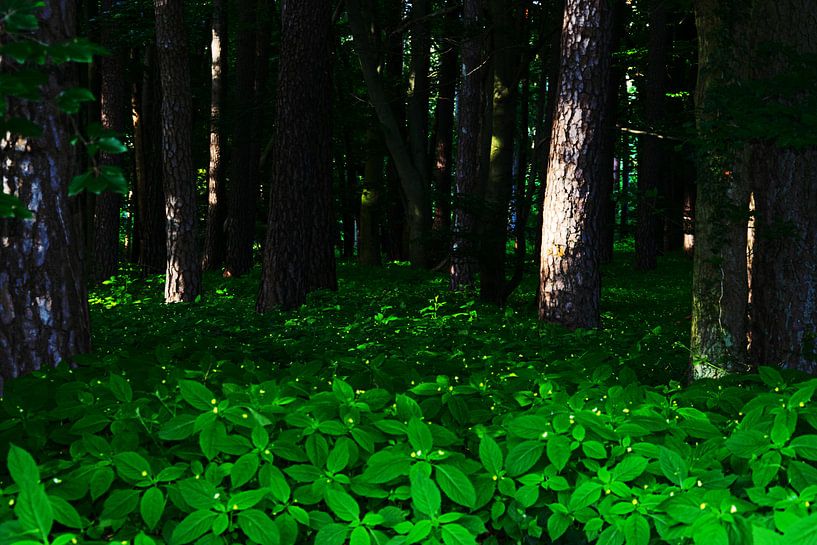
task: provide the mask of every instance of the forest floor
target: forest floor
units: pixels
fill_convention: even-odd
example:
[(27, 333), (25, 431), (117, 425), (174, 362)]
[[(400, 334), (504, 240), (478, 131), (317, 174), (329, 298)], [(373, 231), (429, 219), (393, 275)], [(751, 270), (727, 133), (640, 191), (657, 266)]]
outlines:
[(380, 269), (367, 269), (346, 261), (338, 264), (339, 291), (314, 293), (306, 306), (292, 313), (272, 312), (261, 317), (254, 312), (260, 270), (240, 279), (224, 279), (214, 273), (206, 275), (203, 299), (198, 305), (161, 305), (163, 276), (137, 280), (122, 276), (95, 291), (90, 298), (95, 351), (106, 354), (155, 352), (160, 361), (193, 362), (196, 369), (206, 360), (214, 369), (228, 361), (240, 364), (245, 361), (268, 367), (305, 365), (336, 369), (344, 377), (370, 362), (377, 364), (389, 359), (405, 362), (404, 374), (389, 372), (389, 377), (415, 380), (441, 373), (464, 374), (463, 365), (473, 372), (485, 371), (487, 362), (527, 362), (534, 368), (556, 360), (575, 363), (582, 370), (604, 364), (627, 364), (635, 370), (644, 370), (641, 380), (652, 384), (684, 380), (687, 369), (691, 295), (691, 261), (680, 255), (663, 256), (656, 271), (635, 273), (631, 251), (617, 251), (614, 262), (603, 267), (602, 330), (569, 332), (560, 327), (540, 323), (536, 316), (535, 298), (536, 278), (531, 270), (504, 310), (477, 302), (473, 293), (450, 293), (446, 275), (410, 269), (406, 264), (392, 263)]

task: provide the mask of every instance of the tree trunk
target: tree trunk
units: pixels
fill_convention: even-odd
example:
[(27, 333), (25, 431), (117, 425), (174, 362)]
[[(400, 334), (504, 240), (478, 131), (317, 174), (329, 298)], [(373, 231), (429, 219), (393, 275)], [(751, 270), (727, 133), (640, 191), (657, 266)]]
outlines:
[(474, 287), (477, 264), (475, 246), (475, 234), (476, 222), (475, 197), (480, 175), (479, 161), (481, 144), (480, 135), (483, 108), (483, 88), (485, 84), (485, 67), (481, 65), (483, 58), (483, 47), (481, 5), (481, 0), (465, 0), (463, 5), (464, 39), (462, 43), (462, 72), (459, 105), (457, 163), (451, 257), (450, 286), (453, 291)]
[(156, 38), (162, 88), (162, 153), (167, 224), (167, 261), (165, 299), (167, 303), (194, 301), (201, 291), (201, 263), (198, 255), (196, 233), (196, 206), (195, 175), (192, 162), (192, 107), (190, 91), (190, 82), (182, 0), (155, 0), (156, 24)]
[(255, 88), (256, 86), (257, 0), (240, 0), (238, 7), (238, 35), (236, 49), (236, 69), (237, 101), (235, 109), (235, 123), (231, 161), (232, 175), (230, 180), (229, 203), (227, 224), (227, 245), (225, 277), (239, 277), (249, 272), (253, 264), (253, 244), (255, 236), (255, 214), (258, 189), (258, 169), (253, 160), (253, 150), (256, 133), (255, 126), (257, 113)]
[(544, 217), (542, 236), (539, 307), (539, 319), (562, 324), (571, 328), (594, 328), (600, 325), (599, 306), (600, 280), (598, 252), (601, 190), (604, 184), (598, 177), (601, 170), (600, 160), (609, 77), (612, 31), (612, 19), (608, 2), (601, 0), (566, 0), (562, 37), (559, 92), (550, 150), (547, 186), (543, 205)]
[[(362, 265), (369, 266), (381, 266), (381, 261), (379, 227), (380, 221), (380, 214), (383, 186), (383, 175), (384, 157), (382, 147), (382, 138), (375, 127), (370, 127), (367, 133), (366, 142), (367, 156), (364, 170), (363, 187), (360, 202), (360, 229), (359, 260)], [(373, 119), (372, 124), (377, 123)]]
[(210, 54), (211, 52), (211, 97), (210, 120), (210, 143), (209, 154), (207, 227), (202, 265), (204, 270), (217, 270), (223, 265), (225, 254), (225, 241), (224, 223), (226, 219), (225, 163), (223, 128), (226, 81), (228, 35), (227, 34), (227, 11), (223, 0), (213, 0)]
[(626, 133), (622, 133), (622, 143), (623, 151), (621, 161), (621, 174), (620, 207), (621, 211), (620, 215), (619, 238), (621, 240), (625, 239), (629, 234), (630, 184), (631, 168), (632, 162), (630, 144), (630, 136)]
[[(663, 142), (657, 137), (650, 134), (640, 135), (641, 147), (639, 157), (635, 244), (635, 264), (637, 270), (651, 270), (657, 266), (657, 257), (659, 250), (659, 233), (663, 232), (659, 225), (658, 202), (659, 189), (664, 183), (664, 179), (667, 175), (667, 151)], [(649, 6), (649, 33), (647, 65), (644, 88), (642, 96), (645, 121), (649, 132), (659, 132), (665, 113), (665, 97), (667, 82), (668, 41), (667, 28), (667, 0), (651, 0)]]
[[(774, 123), (761, 123), (765, 134), (759, 134), (747, 151), (751, 158), (747, 172), (751, 179), (756, 208), (754, 241), (751, 272), (752, 307), (751, 356), (754, 365), (777, 365), (817, 374), (817, 145), (813, 121), (809, 129), (783, 127), (783, 138), (792, 134), (803, 142), (796, 146), (772, 139), (775, 135), (764, 131), (768, 128), (776, 131)], [(814, 93), (799, 85), (788, 89), (785, 83), (803, 76), (801, 60), (817, 55), (817, 5), (807, 0), (779, 0), (772, 3), (757, 3), (753, 14), (751, 45), (754, 53), (748, 61), (748, 76), (753, 83), (763, 85), (768, 91), (753, 111), (761, 115), (779, 116), (782, 108), (784, 119), (796, 119), (805, 111), (813, 110)], [(774, 43), (774, 52), (764, 56), (760, 51)]]
[(702, 145), (699, 151), (698, 194), (696, 206), (695, 251), (693, 271), (693, 300), (691, 350), (693, 378), (719, 376), (725, 372), (745, 370), (747, 341), (746, 328), (748, 289), (746, 252), (749, 191), (747, 183), (735, 169), (737, 151), (711, 129), (719, 114), (713, 95), (729, 83), (739, 64), (739, 57), (735, 54), (737, 35), (729, 8), (716, 0), (695, 0), (699, 53), (699, 69), (696, 96), (697, 122)]
[[(29, 101), (8, 97), (8, 115), (27, 119), (44, 129), (41, 137), (31, 138), (4, 135), (0, 145), (3, 160), (0, 166), (5, 192), (16, 195), (34, 215), (33, 220), (0, 219), (0, 374), (0, 393), (5, 381), (88, 351), (90, 344), (87, 298), (82, 276), (77, 237), (72, 220), (67, 191), (75, 166), (75, 152), (70, 144), (69, 121), (56, 107), (56, 98), (62, 89), (71, 86), (73, 69), (69, 64), (59, 67), (46, 65), (37, 69), (48, 73), (47, 83), (41, 86), (44, 101)], [(75, 3), (67, 0), (50, 0), (40, 12), (40, 28), (33, 38), (46, 44), (73, 38), (75, 23)]]
[(330, 212), (317, 209), (316, 202), (310, 200), (319, 192), (327, 190), (331, 169), (331, 133), (329, 127), (331, 112), (330, 88), (331, 6), (324, 0), (284, 0), (282, 7), (282, 33), (275, 120), (275, 127), (277, 147), (272, 167), (271, 202), (264, 256), (261, 287), (256, 309), (261, 313), (276, 307), (291, 309), (304, 304), (309, 286), (315, 286), (314, 267), (328, 264), (320, 261), (310, 264), (309, 260), (326, 259), (304, 245), (317, 244), (319, 237), (313, 230), (322, 228), (322, 221)]
[(347, 0), (347, 7), (355, 48), (359, 56), (364, 77), (370, 98), (382, 127), (386, 143), (399, 176), (403, 197), (405, 201), (409, 235), (409, 257), (414, 266), (425, 267), (427, 255), (426, 249), (427, 231), (430, 226), (430, 207), (428, 203), (428, 193), (422, 166), (416, 165), (401, 133), (400, 127), (377, 69), (377, 59), (366, 29), (367, 25), (360, 6), (360, 0)]
[[(421, 176), (424, 184), (428, 186), (428, 175), (429, 170), (428, 149), (429, 102), (430, 95), (429, 80), (430, 58), (430, 22), (428, 18), (428, 0), (413, 0), (411, 16), (414, 20), (411, 31), (410, 45), (411, 49), (408, 96), (408, 126), (409, 142), (414, 164)], [(424, 189), (428, 193), (428, 187)]]

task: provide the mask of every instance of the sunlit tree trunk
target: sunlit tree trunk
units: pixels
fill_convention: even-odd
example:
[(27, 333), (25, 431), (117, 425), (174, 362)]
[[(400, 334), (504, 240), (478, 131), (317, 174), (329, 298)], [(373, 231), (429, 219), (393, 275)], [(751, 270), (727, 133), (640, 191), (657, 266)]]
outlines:
[(201, 290), (201, 264), (197, 249), (196, 230), (196, 209), (195, 174), (192, 162), (192, 110), (188, 61), (184, 24), (182, 0), (155, 0), (156, 28), (156, 39), (162, 89), (162, 148), (167, 227), (167, 260), (165, 301), (169, 303), (195, 300)]
[(275, 120), (276, 150), (272, 167), (271, 203), (264, 257), (261, 287), (256, 309), (262, 313), (276, 307), (287, 309), (296, 308), (305, 302), (307, 291), (315, 285), (313, 267), (327, 264), (321, 261), (310, 266), (309, 259), (316, 259), (315, 250), (307, 249), (306, 245), (320, 243), (313, 229), (320, 229), (324, 217), (329, 214), (328, 210), (318, 210), (312, 198), (317, 192), (328, 190), (331, 167), (331, 135), (329, 124), (331, 113), (330, 49), (331, 43), (331, 4), (325, 0), (284, 0), (282, 7), (282, 33)]
[(209, 151), (207, 228), (204, 247), (203, 270), (215, 270), (221, 267), (224, 260), (226, 239), (225, 240), (224, 223), (226, 218), (225, 161), (223, 127), (228, 38), (227, 34), (226, 7), (223, 0), (213, 0), (211, 30), (211, 97), (210, 120), (210, 147)]
[(565, 7), (557, 104), (550, 149), (547, 185), (543, 206), (544, 216), (542, 236), (539, 306), (539, 319), (562, 324), (571, 328), (593, 328), (600, 326), (599, 307), (600, 281), (598, 247), (600, 242), (599, 223), (601, 191), (604, 183), (600, 178), (601, 150), (609, 76), (612, 23), (609, 3), (605, 0), (566, 0)]
[(458, 139), (454, 203), (454, 212), (451, 255), (450, 286), (453, 291), (473, 287), (476, 280), (477, 265), (475, 245), (476, 211), (474, 204), (480, 176), (480, 132), (483, 108), (483, 88), (485, 84), (485, 69), (481, 64), (483, 60), (483, 46), (481, 0), (465, 0), (463, 6), (464, 38), (462, 44), (462, 67), (458, 122)]
[[(32, 220), (0, 219), (0, 353), (0, 391), (4, 382), (21, 375), (59, 362), (76, 354), (89, 351), (90, 343), (87, 298), (82, 276), (77, 237), (72, 220), (67, 192), (70, 179), (75, 173), (75, 152), (70, 144), (69, 120), (56, 109), (56, 97), (62, 89), (71, 86), (73, 69), (68, 65), (58, 68), (47, 65), (39, 69), (47, 72), (47, 82), (41, 88), (44, 101), (30, 101), (8, 98), (8, 115), (29, 119), (43, 129), (42, 137), (32, 138), (4, 135), (0, 145), (3, 191), (17, 196), (34, 215)], [(72, 38), (75, 26), (75, 2), (67, 0), (50, 0), (40, 12), (40, 27), (35, 40), (51, 43)]]

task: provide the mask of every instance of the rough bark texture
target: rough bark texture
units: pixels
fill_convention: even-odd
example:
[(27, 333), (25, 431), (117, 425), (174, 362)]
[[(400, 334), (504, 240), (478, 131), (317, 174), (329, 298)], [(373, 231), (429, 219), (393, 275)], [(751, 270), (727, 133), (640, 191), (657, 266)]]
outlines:
[[(669, 175), (667, 167), (667, 151), (661, 139), (649, 134), (640, 135), (640, 149), (638, 167), (638, 179), (635, 242), (635, 265), (638, 270), (650, 270), (656, 267), (659, 248), (659, 204), (658, 193), (665, 177)], [(668, 43), (667, 26), (667, 17), (668, 9), (666, 0), (651, 0), (649, 4), (649, 31), (647, 65), (643, 90), (641, 94), (645, 121), (649, 132), (658, 132), (664, 117), (667, 80)]]
[(155, 47), (151, 43), (144, 54), (142, 80), (134, 83), (134, 109), (133, 120), (137, 206), (139, 249), (138, 262), (144, 274), (164, 274), (167, 264), (166, 221), (164, 210), (164, 201), (161, 120), (161, 90), (159, 81)]
[[(49, 81), (41, 88), (45, 101), (32, 102), (9, 98), (8, 114), (30, 120), (44, 129), (40, 138), (4, 137), (0, 142), (2, 191), (16, 195), (34, 214), (34, 220), (0, 219), (0, 365), (0, 392), (6, 381), (89, 350), (90, 342), (87, 302), (76, 235), (69, 208), (67, 189), (75, 168), (75, 153), (70, 144), (69, 121), (56, 109), (55, 100), (60, 90), (70, 85), (71, 66), (59, 68), (45, 66)], [(74, 37), (75, 3), (68, 0), (50, 0), (40, 12), (41, 27), (36, 39), (49, 43)]]
[(693, 378), (717, 376), (725, 372), (746, 370), (746, 324), (748, 293), (746, 251), (749, 192), (747, 183), (735, 169), (735, 150), (710, 130), (719, 115), (712, 96), (732, 78), (737, 64), (734, 27), (736, 21), (726, 6), (715, 0), (697, 0), (695, 4), (699, 46), (699, 73), (696, 94), (697, 123), (703, 143), (699, 152), (698, 193), (696, 208), (695, 251), (693, 271), (693, 300), (691, 350)]
[(314, 230), (323, 228), (323, 219), (329, 214), (328, 210), (317, 210), (314, 198), (318, 192), (327, 191), (331, 169), (331, 134), (328, 126), (331, 113), (330, 49), (331, 39), (331, 4), (325, 0), (284, 0), (282, 7), (282, 33), (275, 120), (277, 146), (272, 167), (271, 203), (260, 292), (256, 308), (261, 313), (276, 307), (290, 309), (304, 304), (309, 286), (315, 286), (313, 267), (329, 265), (334, 273), (334, 253), (330, 263), (317, 261), (311, 266), (309, 260), (326, 259), (326, 255), (316, 255), (317, 249), (308, 249), (306, 245), (322, 246)]
[[(108, 48), (113, 50), (112, 54), (101, 58), (100, 115), (102, 127), (124, 134), (126, 126), (127, 91), (125, 85), (124, 61), (122, 52), (112, 46), (113, 37), (110, 19), (114, 2), (110, 0), (105, 0), (102, 5), (106, 19), (103, 23), (102, 41)], [(122, 202), (121, 194), (107, 192), (98, 196), (96, 200), (94, 223), (94, 264), (93, 279), (98, 282), (105, 280), (117, 274), (119, 257), (120, 210)], [(125, 164), (123, 155), (102, 154), (101, 164), (124, 168)]]
[(481, 0), (465, 0), (463, 6), (463, 17), (465, 29), (465, 35), (462, 45), (462, 71), (459, 103), (457, 164), (451, 256), (450, 286), (453, 291), (473, 287), (475, 282), (477, 265), (475, 245), (476, 210), (474, 204), (480, 173), (480, 131), (483, 107), (483, 90), (485, 79), (485, 70), (482, 64), (482, 33)]
[(602, 137), (609, 76), (612, 24), (608, 2), (604, 0), (566, 0), (562, 35), (559, 92), (550, 149), (547, 185), (543, 206), (544, 218), (542, 237), (539, 306), (540, 319), (573, 327), (591, 328), (600, 326), (599, 307), (600, 281), (598, 252), (599, 238), (600, 192), (604, 182), (599, 179)]
[(258, 188), (258, 167), (253, 161), (253, 150), (255, 133), (256, 103), (255, 87), (256, 83), (256, 73), (257, 21), (256, 0), (241, 0), (238, 5), (239, 16), (237, 25), (238, 33), (236, 48), (236, 73), (237, 99), (235, 109), (235, 126), (233, 135), (228, 217), (226, 225), (227, 235), (226, 265), (224, 276), (229, 277), (244, 276), (253, 266), (253, 244), (255, 232), (255, 213)]
[(224, 223), (226, 219), (225, 162), (223, 127), (224, 109), (226, 85), (227, 52), (228, 38), (227, 32), (226, 7), (223, 0), (213, 0), (211, 30), (211, 90), (209, 163), (208, 170), (208, 201), (206, 233), (202, 266), (204, 270), (215, 270), (221, 267), (225, 256), (226, 239), (224, 229)]
[[(780, 365), (815, 374), (817, 370), (817, 148), (812, 130), (799, 132), (798, 136), (811, 141), (797, 149), (771, 140), (772, 135), (762, 134), (748, 149), (751, 159), (747, 172), (750, 177), (756, 206), (755, 231), (751, 273), (751, 358), (754, 365)], [(757, 52), (774, 43), (770, 56), (758, 55), (749, 66), (749, 79), (768, 83), (769, 93), (763, 97), (763, 102), (778, 111), (781, 107), (789, 110), (791, 117), (795, 118), (805, 111), (813, 111), (816, 99), (814, 87), (798, 85), (790, 90), (778, 82), (790, 77), (803, 78), (797, 55), (814, 56), (817, 52), (817, 4), (806, 0), (779, 0), (775, 2), (757, 2), (753, 3), (751, 46)]]

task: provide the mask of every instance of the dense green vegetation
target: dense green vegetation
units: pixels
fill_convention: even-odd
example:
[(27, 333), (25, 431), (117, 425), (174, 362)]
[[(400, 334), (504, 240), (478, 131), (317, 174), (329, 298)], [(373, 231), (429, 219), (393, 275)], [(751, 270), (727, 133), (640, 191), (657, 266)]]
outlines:
[(80, 367), (51, 369), (14, 380), (2, 401), (2, 441), (13, 443), (2, 488), (0, 539), (3, 543), (196, 543), (214, 545), (228, 543), (351, 545), (431, 543), (450, 545), (543, 541), (639, 545), (651, 543), (811, 543), (817, 527), (809, 506), (817, 497), (817, 410), (809, 403), (817, 384), (761, 367), (762, 373), (680, 388), (689, 357), (682, 343), (687, 329), (689, 263), (680, 257), (665, 257), (656, 271), (632, 280), (623, 254), (606, 272), (603, 305), (606, 330), (573, 332), (529, 318), (534, 286), (527, 286), (504, 311), (474, 303), (467, 293), (446, 293), (442, 277), (393, 263), (377, 275), (355, 265), (341, 265), (339, 293), (316, 292), (298, 312), (257, 315), (246, 308), (258, 282), (251, 276), (236, 283), (209, 276), (201, 303), (161, 306), (161, 279), (118, 277), (91, 295), (96, 352), (76, 359)]

